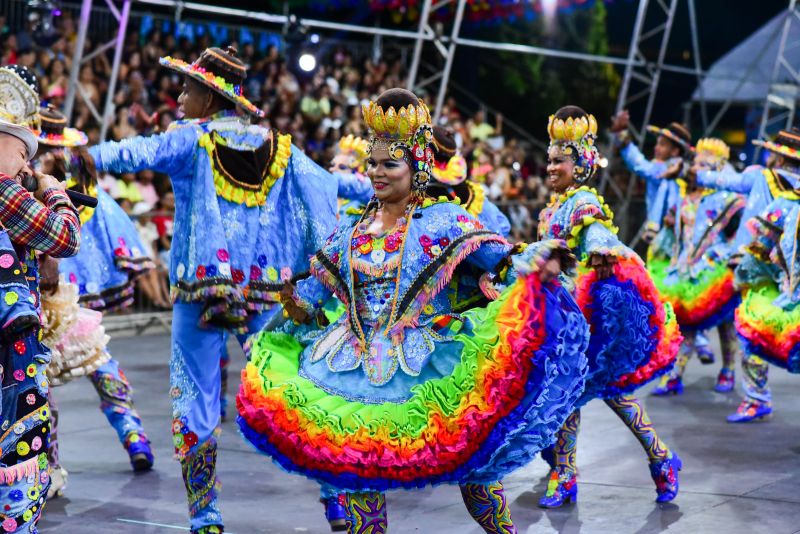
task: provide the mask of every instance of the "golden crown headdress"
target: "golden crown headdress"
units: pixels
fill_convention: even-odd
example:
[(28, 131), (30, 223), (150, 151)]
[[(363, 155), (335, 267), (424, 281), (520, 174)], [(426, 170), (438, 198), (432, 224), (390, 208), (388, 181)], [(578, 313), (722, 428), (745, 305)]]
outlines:
[(420, 127), (431, 124), (431, 117), (427, 106), (420, 100), (419, 106), (408, 105), (397, 110), (392, 106), (385, 110), (374, 101), (367, 104), (362, 105), (362, 111), (366, 125), (376, 137), (386, 137), (398, 140), (407, 141), (417, 132)]
[(350, 134), (340, 139), (338, 145), (340, 152), (345, 153), (351, 153), (361, 160), (366, 158), (368, 153), (369, 143), (367, 140)]
[(727, 161), (730, 157), (730, 147), (720, 139), (714, 138), (704, 138), (699, 140), (696, 146), (696, 153), (707, 153), (714, 157), (722, 159)]
[(575, 181), (580, 184), (584, 183), (592, 177), (602, 162), (598, 149), (595, 144), (598, 127), (597, 122), (593, 114), (575, 118), (569, 116), (566, 120), (550, 115), (548, 125), (548, 132), (552, 146), (557, 145), (561, 146), (565, 153), (573, 156), (575, 161), (574, 172)]
[(593, 115), (589, 115), (585, 117), (574, 118), (570, 117), (565, 120), (556, 118), (553, 114), (549, 118), (548, 131), (551, 141), (570, 141), (578, 143), (588, 134), (596, 137), (598, 128), (597, 121)]

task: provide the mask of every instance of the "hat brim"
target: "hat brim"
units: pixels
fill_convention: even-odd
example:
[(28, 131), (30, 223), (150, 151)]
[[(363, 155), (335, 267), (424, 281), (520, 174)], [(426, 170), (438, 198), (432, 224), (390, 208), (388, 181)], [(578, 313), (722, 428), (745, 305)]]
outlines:
[(27, 153), (27, 160), (29, 161), (34, 158), (38, 149), (38, 143), (36, 135), (29, 128), (11, 123), (7, 121), (0, 119), (0, 133), (5, 133), (18, 138), (25, 144)]
[(800, 150), (794, 149), (787, 146), (770, 141), (760, 140), (752, 140), (753, 145), (761, 147), (773, 152), (795, 160), (800, 161)]
[(679, 145), (683, 148), (688, 151), (692, 151), (693, 147), (683, 139), (679, 137), (670, 130), (666, 128), (663, 128), (652, 125), (648, 125), (646, 128), (647, 131), (654, 134), (665, 137)]
[(50, 146), (69, 148), (78, 147), (88, 144), (88, 138), (86, 134), (81, 131), (74, 128), (65, 127), (62, 135), (50, 134), (45, 134), (44, 132), (40, 132), (37, 138), (39, 143)]
[(241, 94), (236, 94), (235, 88), (238, 87), (241, 92), (241, 86), (234, 86), (226, 81), (221, 77), (215, 76), (211, 72), (199, 70), (196, 65), (187, 63), (179, 59), (168, 57), (159, 58), (160, 65), (164, 67), (189, 77), (203, 84), (240, 107), (249, 114), (260, 118), (264, 117), (264, 112)]

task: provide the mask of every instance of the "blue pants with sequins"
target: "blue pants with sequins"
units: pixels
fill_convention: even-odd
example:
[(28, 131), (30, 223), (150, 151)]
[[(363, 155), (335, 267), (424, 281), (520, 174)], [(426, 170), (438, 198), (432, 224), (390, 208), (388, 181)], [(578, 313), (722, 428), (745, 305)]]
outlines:
[[(200, 328), (199, 321), (204, 305), (197, 303), (176, 302), (173, 307), (172, 348), (170, 363), (170, 392), (173, 408), (172, 430), (174, 447), (181, 464), (189, 505), (191, 528), (195, 530), (207, 525), (223, 525), (217, 501), (219, 489), (215, 468), (217, 449), (216, 439), (220, 422), (221, 359), (227, 338), (225, 330), (218, 328)], [(248, 324), (249, 331), (256, 334), (274, 312), (263, 312)], [(238, 335), (237, 339), (243, 345), (248, 335)]]

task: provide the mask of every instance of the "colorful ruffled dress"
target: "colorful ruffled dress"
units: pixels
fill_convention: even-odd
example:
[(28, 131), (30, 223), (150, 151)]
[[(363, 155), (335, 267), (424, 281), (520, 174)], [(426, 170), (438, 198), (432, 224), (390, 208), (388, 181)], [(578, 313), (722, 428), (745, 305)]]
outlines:
[(78, 286), (80, 304), (94, 310), (107, 311), (123, 308), (132, 305), (135, 279), (155, 266), (149, 255), (152, 251), (142, 243), (134, 224), (121, 207), (104, 191), (93, 187), (89, 192), (99, 200), (96, 208), (82, 207), (80, 211), (81, 225), (81, 245), (79, 253), (75, 257), (62, 259), (58, 269), (68, 282)]
[(51, 359), (47, 372), (51, 385), (56, 386), (62, 385), (77, 377), (88, 377), (111, 359), (110, 354), (105, 350), (109, 339), (102, 325), (102, 312), (80, 307), (78, 301), (78, 289), (76, 285), (67, 283), (62, 280), (54, 293), (46, 295), (42, 302), (42, 323), (43, 335), (42, 340), (51, 350)]
[[(578, 258), (578, 274), (574, 281), (576, 299), (591, 327), (591, 337), (587, 353), (589, 365), (585, 391), (579, 404), (584, 404), (594, 398), (609, 398), (633, 391), (667, 371), (673, 366), (682, 339), (671, 305), (663, 302), (640, 257), (617, 238), (611, 210), (595, 190), (584, 185), (560, 195), (555, 195), (540, 215), (539, 239), (564, 239)], [(614, 262), (612, 277), (598, 281), (595, 271), (587, 266), (592, 255), (605, 257)]]
[[(568, 254), (562, 242), (552, 240), (531, 245), (513, 260), (516, 267), (505, 268), (511, 246), (455, 204), (428, 201), (411, 209), (395, 228), (377, 237), (366, 230), (377, 205), (373, 203), (359, 222), (342, 223), (311, 261), (312, 277), (297, 284), (295, 302), (314, 315), (333, 293), (343, 302), (347, 312), (324, 328), (288, 327), (282, 332), (262, 332), (254, 337), (237, 402), (240, 430), (251, 443), (285, 469), (348, 491), (379, 491), (444, 483), (492, 482), (529, 461), (541, 449), (548, 445), (582, 393), (588, 326), (572, 298), (557, 282), (541, 285), (537, 274), (525, 274), (555, 253)], [(490, 305), (454, 313), (448, 286), (455, 273), (467, 265), (491, 272), (507, 269), (507, 288)]]
[(745, 254), (736, 271), (737, 284), (747, 288), (742, 303), (736, 310), (735, 325), (746, 353), (757, 355), (772, 364), (794, 373), (800, 373), (800, 278), (800, 258), (797, 251), (800, 246), (800, 203), (793, 198), (777, 197), (762, 214), (746, 222), (753, 239), (744, 249)]
[(733, 251), (731, 241), (738, 224), (738, 216), (746, 203), (742, 196), (734, 193), (699, 190), (688, 194), (683, 194), (674, 230), (677, 239), (669, 267), (659, 263), (647, 265), (663, 299), (671, 304), (681, 329), (695, 331), (714, 327), (732, 318), (733, 312), (739, 303), (739, 291), (734, 287), (733, 272), (726, 266)]

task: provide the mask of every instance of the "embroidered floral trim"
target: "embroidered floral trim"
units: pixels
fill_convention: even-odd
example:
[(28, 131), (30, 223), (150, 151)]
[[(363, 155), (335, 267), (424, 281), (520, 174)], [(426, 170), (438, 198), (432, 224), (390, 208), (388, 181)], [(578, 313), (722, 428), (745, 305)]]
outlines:
[(273, 132), (277, 137), (268, 174), (265, 178), (260, 189), (255, 191), (246, 189), (230, 180), (215, 163), (215, 146), (212, 137), (213, 131), (202, 135), (199, 140), (199, 144), (207, 151), (211, 164), (212, 172), (217, 195), (231, 202), (239, 204), (244, 204), (248, 207), (261, 206), (265, 205), (267, 197), (271, 189), (278, 180), (283, 177), (291, 156), (291, 135)]

